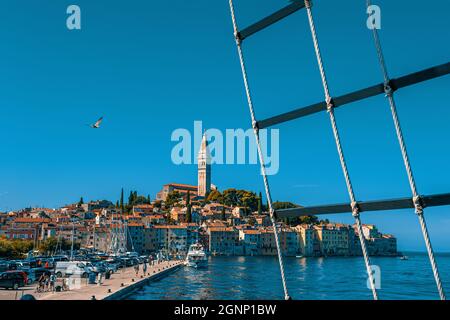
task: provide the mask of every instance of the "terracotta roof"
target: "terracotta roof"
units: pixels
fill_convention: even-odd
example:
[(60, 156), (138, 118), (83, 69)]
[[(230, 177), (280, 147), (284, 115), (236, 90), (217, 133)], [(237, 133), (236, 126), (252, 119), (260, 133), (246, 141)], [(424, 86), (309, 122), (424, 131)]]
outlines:
[(139, 204), (141, 205), (136, 205), (132, 207), (134, 208), (145, 209), (149, 208), (147, 209), (152, 209), (153, 207), (153, 205), (149, 204)]
[(260, 234), (262, 233), (258, 230), (243, 230), (243, 233), (246, 234), (253, 234), (258, 235), (256, 234)]
[(132, 223), (128, 223), (128, 227), (143, 227), (145, 226), (141, 223), (131, 222)]
[(211, 232), (229, 232), (236, 231), (231, 227), (210, 227), (209, 230)]
[(170, 183), (168, 184), (163, 185), (166, 186), (172, 186), (176, 187), (187, 188), (198, 189), (198, 186), (196, 186), (185, 184), (174, 183)]
[(47, 223), (52, 221), (51, 219), (37, 218), (17, 218), (13, 221), (17, 223)]
[(187, 226), (175, 225), (156, 225), (158, 226), (154, 226), (154, 228), (159, 229), (185, 229), (186, 227)]
[(149, 220), (158, 219), (162, 219), (166, 218), (162, 215), (149, 215), (151, 216), (147, 216), (146, 219), (151, 219)]

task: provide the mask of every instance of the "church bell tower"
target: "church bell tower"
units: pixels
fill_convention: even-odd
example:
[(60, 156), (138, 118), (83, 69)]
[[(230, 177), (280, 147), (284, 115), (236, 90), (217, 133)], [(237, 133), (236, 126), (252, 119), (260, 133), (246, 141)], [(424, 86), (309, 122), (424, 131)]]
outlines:
[(207, 141), (206, 132), (203, 136), (200, 149), (198, 155), (198, 196), (203, 196), (203, 197), (211, 191), (211, 159)]

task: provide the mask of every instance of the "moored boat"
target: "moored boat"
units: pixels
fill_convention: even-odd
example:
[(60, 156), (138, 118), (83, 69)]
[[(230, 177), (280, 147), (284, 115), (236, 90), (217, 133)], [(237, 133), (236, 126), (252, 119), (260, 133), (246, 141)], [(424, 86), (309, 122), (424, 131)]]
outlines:
[(202, 245), (198, 243), (194, 244), (192, 244), (189, 248), (188, 253), (186, 257), (185, 264), (190, 267), (201, 268), (207, 267), (207, 265), (208, 261), (206, 253)]

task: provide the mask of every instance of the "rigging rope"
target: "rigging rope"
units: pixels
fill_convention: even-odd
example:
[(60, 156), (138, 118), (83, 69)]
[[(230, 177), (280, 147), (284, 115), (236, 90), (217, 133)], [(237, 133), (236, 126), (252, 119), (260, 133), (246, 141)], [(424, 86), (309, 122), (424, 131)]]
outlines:
[(233, 1), (229, 0), (230, 9), (238, 53), (240, 61), (244, 84), (250, 113), (251, 117), (253, 130), (254, 132), (261, 169), (261, 173), (263, 177), (265, 192), (269, 208), (270, 217), (273, 228), (281, 276), (285, 299), (289, 300), (290, 298), (287, 287), (285, 278), (283, 260), (281, 251), (277, 225), (274, 212), (272, 205), (272, 200), (267, 176), (265, 167), (265, 163), (261, 148), (259, 134), (252, 101), (243, 54), (241, 45), (241, 41), (238, 34), (238, 29), (234, 11)]
[[(397, 137), (400, 147), (404, 163), (413, 197), (413, 202), (415, 207), (415, 211), (418, 216), (421, 228), (434, 276), (441, 300), (445, 300), (445, 294), (442, 285), (437, 265), (435, 260), (434, 253), (428, 233), (428, 231), (425, 220), (423, 208), (421, 204), (420, 197), (417, 191), (416, 185), (411, 167), (399, 120), (398, 116), (392, 88), (390, 86), (390, 80), (387, 69), (377, 29), (373, 26), (372, 31), (378, 59), (384, 79), (386, 98), (387, 96), (389, 103), (396, 131)], [(371, 5), (371, 0), (366, 0), (366, 3), (368, 10)], [(366, 13), (370, 16), (369, 9)]]
[(354, 216), (357, 228), (362, 251), (369, 280), (373, 296), (376, 301), (378, 298), (370, 262), (363, 233), (358, 206), (355, 197), (343, 152), (341, 145), (340, 138), (334, 114), (334, 108), (333, 101), (330, 95), (325, 72), (323, 65), (318, 41), (311, 9), (311, 4), (310, 0), (305, 0), (305, 5), (307, 13), (318, 65), (320, 72), (325, 95), (325, 99), (327, 104), (327, 110), (330, 116), (330, 119), (342, 169), (345, 179), (349, 196), (351, 201), (352, 211), (352, 215)]

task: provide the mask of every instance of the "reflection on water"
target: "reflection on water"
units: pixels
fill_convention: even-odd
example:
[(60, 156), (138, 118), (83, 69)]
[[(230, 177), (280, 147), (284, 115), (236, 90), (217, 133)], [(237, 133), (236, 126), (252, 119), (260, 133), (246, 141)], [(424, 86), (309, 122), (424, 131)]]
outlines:
[[(197, 300), (212, 299), (283, 299), (283, 293), (278, 261), (275, 257), (209, 257), (209, 267), (205, 269), (184, 268), (169, 276), (158, 281), (151, 283), (128, 298), (130, 299), (193, 299)], [(362, 257), (341, 258), (337, 257), (319, 258), (294, 258), (285, 258), (286, 277), (289, 291), (294, 299), (372, 299), (371, 291), (366, 287), (366, 276), (364, 263)], [(381, 271), (381, 287), (379, 294), (381, 299), (439, 299), (427, 256), (423, 254), (409, 253), (409, 260), (403, 261), (397, 258), (372, 258), (372, 264), (380, 266)], [(445, 289), (450, 290), (450, 254), (436, 255)]]

